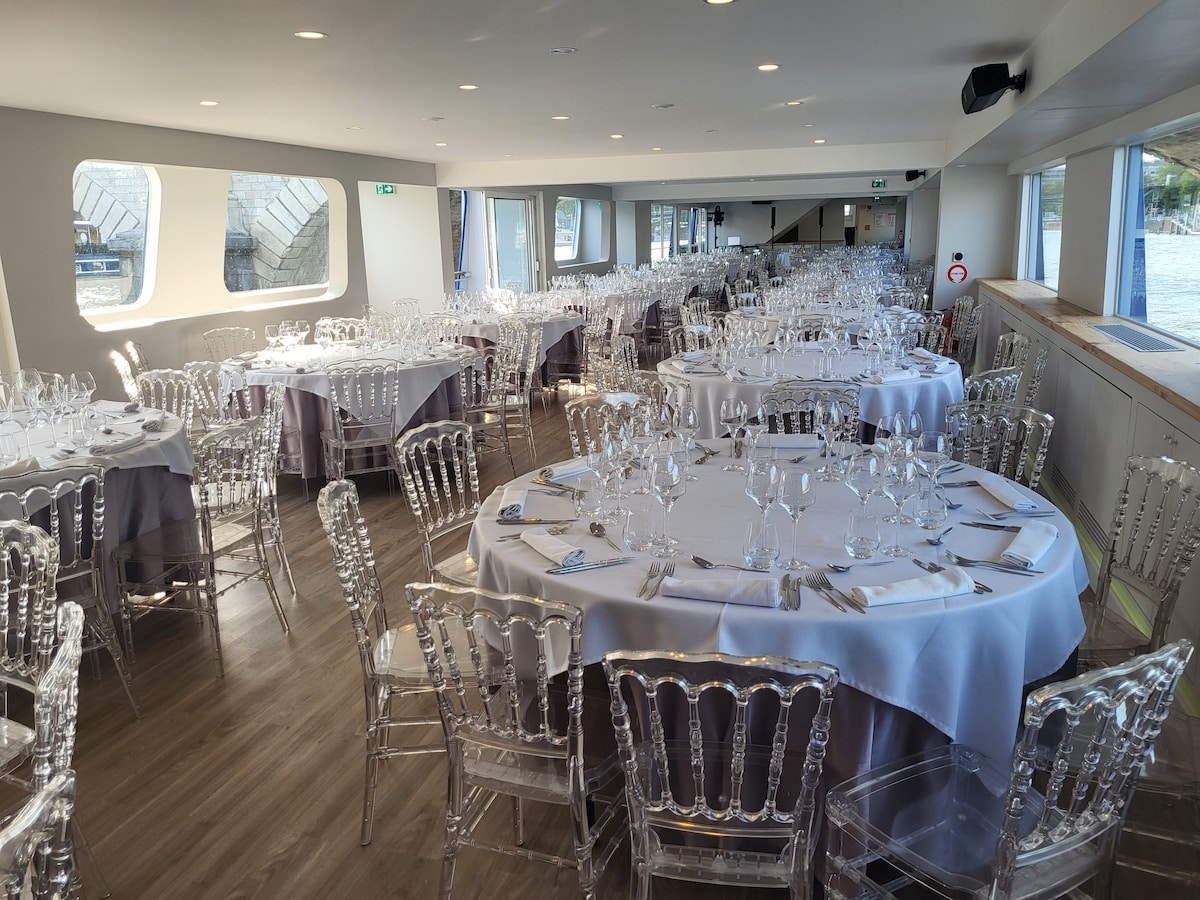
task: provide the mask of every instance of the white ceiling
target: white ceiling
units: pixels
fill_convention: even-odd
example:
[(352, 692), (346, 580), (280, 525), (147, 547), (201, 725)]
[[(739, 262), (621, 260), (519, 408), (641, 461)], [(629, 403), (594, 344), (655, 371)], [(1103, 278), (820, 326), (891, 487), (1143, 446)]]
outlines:
[[(1069, 0), (839, 0), (743, 0), (721, 7), (694, 0), (414, 0), (193, 0), (184, 4), (154, 0), (0, 0), (5, 49), (0, 56), (0, 105), (435, 162), (444, 170), (545, 161), (561, 184), (575, 160), (582, 180), (620, 183), (661, 178), (641, 161), (685, 154), (712, 154), (714, 180), (742, 176), (735, 161), (799, 150), (817, 162), (796, 163), (794, 172), (833, 176), (845, 171), (900, 170), (919, 163), (961, 126), (960, 86), (975, 64), (1019, 60)], [(1107, 104), (1087, 101), (1092, 86), (1086, 82), (1025, 109), (1006, 123), (1005, 161), (1045, 145), (1073, 122), (1053, 110)], [(1159, 93), (1194, 76), (1195, 51), (1186, 65), (1158, 66), (1146, 76)], [(864, 166), (869, 148), (924, 147), (914, 158)], [(1146, 102), (1125, 78), (1120, 104)], [(1196, 0), (1163, 0), (1195, 19)], [(299, 40), (292, 33), (301, 29), (328, 32), (324, 41)], [(781, 66), (769, 75), (755, 69), (767, 61)], [(573, 54), (551, 54), (554, 47), (576, 47)], [(215, 108), (198, 106), (203, 99), (220, 100)], [(1135, 0), (1149, 9), (1159, 0)]]

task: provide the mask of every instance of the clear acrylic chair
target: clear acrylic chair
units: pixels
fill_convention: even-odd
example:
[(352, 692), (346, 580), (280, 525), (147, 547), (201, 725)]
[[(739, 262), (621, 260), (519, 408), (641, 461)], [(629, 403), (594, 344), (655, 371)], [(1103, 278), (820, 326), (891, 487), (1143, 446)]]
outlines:
[(1036, 406), (1038, 396), (1049, 354), (1049, 348), (1041, 347), (1038, 351), (1032, 364), (1028, 370), (1028, 376), (1026, 380), (1026, 389), (1024, 397), (1024, 406)]
[(858, 433), (859, 413), (859, 385), (847, 384), (834, 386), (830, 381), (798, 380), (780, 382), (762, 394), (760, 404), (766, 411), (769, 418), (768, 426), (770, 433), (795, 434), (815, 432), (815, 413), (819, 403), (835, 403), (839, 410), (842, 432), (855, 437)]
[(195, 390), (192, 377), (186, 371), (171, 369), (157, 369), (143, 372), (136, 377), (140, 395), (140, 402), (147, 408), (160, 410), (179, 417), (187, 428), (191, 428), (195, 404)]
[(50, 900), (69, 896), (73, 874), (70, 825), (74, 809), (76, 780), (74, 770), (67, 768), (58, 774), (26, 801), (0, 829), (0, 888), (6, 897), (36, 900)]
[(646, 400), (640, 394), (606, 393), (590, 394), (567, 402), (564, 407), (573, 456), (583, 457), (599, 451), (602, 434), (611, 423), (618, 423), (628, 418), (635, 406)]
[(133, 340), (128, 340), (125, 345), (127, 354), (135, 375), (136, 376), (153, 369), (147, 358), (142, 344)]
[(829, 827), (826, 897), (835, 900), (852, 897), (891, 898), (915, 896), (903, 888), (915, 884), (941, 898), (1060, 898), (1092, 880), (1094, 898), (1111, 898), (1115, 852), (1125, 815), (1143, 764), (1153, 746), (1172, 701), (1175, 686), (1193, 651), (1190, 641), (1180, 641), (1126, 663), (1034, 690), (1025, 703), (1024, 729), (1010, 762), (1006, 766), (962, 745), (952, 745), (881, 766), (833, 787), (826, 800)]
[(548, 412), (548, 400), (542, 384), (539, 356), (543, 339), (544, 325), (541, 316), (526, 314), (500, 317), (500, 346), (509, 348), (513, 355), (513, 366), (504, 413), (510, 435), (514, 430), (524, 438), (529, 451), (531, 463), (536, 466), (535, 434), (532, 426), (531, 399), (533, 392), (540, 393), (544, 412)]
[(195, 453), (194, 492), (197, 498), (198, 518), (175, 522), (142, 534), (118, 546), (113, 552), (121, 588), (121, 608), (127, 653), (133, 658), (133, 620), (154, 611), (197, 616), (209, 624), (219, 675), (225, 675), (217, 600), (238, 586), (254, 580), (262, 582), (285, 634), (291, 629), (274, 584), (263, 539), (262, 488), (267, 467), (272, 461), (267, 450), (267, 426), (262, 416), (231, 423), (199, 439)]
[(993, 402), (1016, 403), (1022, 373), (1021, 369), (1014, 367), (987, 370), (967, 376), (964, 382), (964, 400), (974, 402)]
[(256, 334), (253, 328), (232, 326), (208, 330), (202, 335), (210, 361), (218, 362), (236, 356), (257, 350)]
[(335, 567), (349, 613), (360, 658), (366, 707), (366, 776), (360, 842), (363, 846), (371, 842), (376, 790), (381, 762), (399, 756), (445, 751), (445, 745), (440, 732), (433, 741), (426, 734), (428, 726), (437, 726), (441, 720), (433, 714), (404, 716), (393, 714), (393, 701), (433, 691), (415, 633), (415, 625), (389, 622), (366, 523), (360, 512), (357, 490), (351, 481), (332, 481), (318, 494), (317, 507), (325, 533), (332, 550)]
[(106, 560), (104, 470), (97, 466), (81, 466), (64, 469), (44, 470), (0, 479), (0, 517), (20, 520), (44, 528), (58, 551), (57, 594), (60, 601), (72, 600), (83, 609), (85, 632), (84, 652), (106, 651), (110, 656), (135, 715), (140, 718), (141, 711), (132, 689), (132, 682), (108, 605), (104, 571)]
[[(284, 540), (281, 516), (279, 511), (277, 475), (288, 468), (291, 450), (285, 452), (282, 446), (284, 433), (283, 418), (287, 386), (277, 381), (266, 387), (262, 413), (267, 428), (264, 438), (266, 458), (262, 467), (264, 481), (261, 508), (263, 541), (266, 546), (274, 548), (281, 568), (287, 579), (290, 591), (294, 596), (297, 591)], [(305, 496), (307, 501), (307, 482), (301, 478), (305, 485)], [(299, 471), (297, 462), (295, 471)]]
[[(221, 363), (209, 361), (193, 361), (184, 364), (184, 371), (192, 377), (194, 408), (200, 419), (205, 433), (243, 415), (249, 409), (245, 393), (245, 379), (241, 370), (223, 367)], [(235, 383), (240, 386), (241, 390), (235, 390)]]
[(1054, 417), (1045, 412), (1004, 402), (973, 402), (966, 401), (947, 405), (945, 412), (945, 431), (950, 437), (950, 459), (1003, 475), (1032, 489), (1038, 487), (1047, 456), (1049, 444), (1054, 425)]
[[(650, 897), (652, 876), (735, 886), (787, 888), (793, 900), (812, 897), (818, 795), (838, 673), (834, 666), (769, 657), (750, 658), (715, 654), (615, 651), (604, 657), (629, 812), (634, 884), (630, 895), (643, 900)], [(680, 734), (672, 733), (672, 722), (680, 722)]]
[(422, 317), (422, 324), (431, 342), (444, 342), (461, 343), (464, 322), (461, 317), (443, 314), (428, 314)]
[(471, 427), (478, 452), (501, 452), (508, 459), (514, 478), (517, 472), (509, 435), (508, 405), (516, 375), (521, 348), (502, 346), (491, 348), (461, 358), (459, 377), (462, 419)]
[[(590, 826), (588, 806), (619, 773), (614, 754), (590, 756), (583, 732), (584, 706), (582, 646), (583, 612), (570, 604), (525, 596), (419, 582), (405, 587), (429, 677), (437, 696), (448, 757), (446, 831), (440, 891), (441, 900), (450, 900), (459, 849), (473, 847), (577, 870), (580, 895), (591, 900), (596, 896), (596, 884), (617, 844), (622, 804), (610, 801)], [(524, 800), (569, 806), (574, 850), (572, 857), (559, 856), (524, 847), (522, 812)], [(516, 847), (478, 836), (474, 830), (498, 795), (512, 798)]]
[(446, 420), (421, 425), (404, 433), (395, 443), (395, 463), (422, 541), (422, 555), (429, 580), (474, 586), (478, 575), (477, 565), (465, 550), (441, 559), (435, 558), (434, 543), (472, 525), (481, 503), (475, 442), (471, 425)]
[(1165, 642), (1183, 582), (1200, 547), (1200, 471), (1186, 463), (1160, 457), (1133, 456), (1127, 459), (1097, 580), (1094, 601), (1081, 601), (1088, 630), (1078, 652), (1081, 666), (1109, 665), (1160, 647)]
[(992, 369), (1014, 367), (1024, 370), (1033, 349), (1037, 343), (1035, 339), (1018, 332), (1006, 332), (999, 337), (991, 366)]
[(322, 431), (326, 475), (330, 480), (345, 478), (348, 471), (358, 473), (390, 470), (388, 451), (396, 433), (395, 413), (398, 373), (398, 365), (393, 361), (364, 359), (330, 366), (326, 370), (330, 381), (333, 427)]

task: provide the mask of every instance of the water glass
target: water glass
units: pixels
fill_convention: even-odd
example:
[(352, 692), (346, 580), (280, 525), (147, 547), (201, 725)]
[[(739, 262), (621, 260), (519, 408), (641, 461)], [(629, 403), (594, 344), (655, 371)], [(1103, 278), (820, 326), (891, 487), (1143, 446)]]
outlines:
[(623, 542), (630, 551), (640, 552), (650, 550), (656, 537), (654, 523), (657, 518), (656, 511), (645, 498), (634, 498), (628, 507), (623, 532)]
[(930, 478), (926, 485), (917, 496), (913, 512), (914, 521), (923, 529), (935, 530), (941, 527), (947, 518), (947, 503), (944, 491)]
[(17, 462), (23, 457), (23, 451), (21, 435), (15, 430), (0, 430), (0, 464), (7, 466)]
[(864, 508), (850, 511), (844, 538), (844, 544), (847, 554), (855, 559), (871, 559), (880, 547), (881, 541), (878, 516), (867, 513)]
[(604, 483), (600, 477), (594, 473), (590, 472), (580, 476), (577, 480), (574, 498), (576, 513), (579, 518), (598, 519), (604, 515)]
[(769, 570), (779, 556), (779, 541), (777, 528), (775, 524), (759, 518), (754, 518), (747, 523), (745, 540), (743, 546), (744, 559), (747, 567), (763, 571)]

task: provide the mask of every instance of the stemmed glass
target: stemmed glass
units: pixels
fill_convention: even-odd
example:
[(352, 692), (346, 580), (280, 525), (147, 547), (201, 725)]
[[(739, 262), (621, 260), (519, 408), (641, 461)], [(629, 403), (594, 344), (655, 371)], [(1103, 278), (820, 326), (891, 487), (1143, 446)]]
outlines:
[(881, 462), (874, 454), (867, 454), (852, 461), (845, 477), (846, 486), (858, 497), (864, 511), (871, 495), (881, 493), (883, 469)]
[(750, 458), (746, 479), (745, 492), (756, 504), (760, 509), (764, 524), (770, 507), (775, 501), (778, 487), (779, 473), (777, 466), (769, 459)]
[(643, 410), (638, 410), (631, 418), (626, 426), (626, 436), (632, 447), (632, 456), (640, 467), (642, 474), (641, 484), (629, 492), (634, 495), (648, 495), (650, 491), (648, 482), (649, 468), (646, 457), (648, 452), (658, 439), (652, 425), (652, 420), (650, 414)]
[(796, 558), (797, 534), (798, 523), (805, 510), (815, 502), (815, 494), (813, 482), (810, 472), (806, 469), (792, 468), (783, 471), (778, 482), (776, 501), (792, 520), (791, 557), (779, 565), (786, 570), (797, 571), (810, 568), (809, 563)]
[(303, 319), (294, 321), (293, 332), (296, 336), (296, 344), (300, 345), (305, 342), (310, 332), (310, 325), (308, 321)]
[(680, 551), (671, 537), (670, 520), (671, 511), (675, 501), (684, 495), (686, 488), (682, 469), (673, 453), (655, 453), (651, 461), (650, 474), (651, 492), (664, 507), (664, 530), (657, 546), (651, 551), (654, 556), (662, 558), (670, 558), (680, 555)]
[(745, 471), (745, 467), (735, 462), (735, 449), (738, 429), (744, 424), (747, 416), (746, 404), (738, 398), (725, 398), (721, 404), (719, 417), (722, 425), (726, 426), (730, 437), (730, 462), (723, 467), (723, 471)]
[(843, 422), (842, 410), (836, 400), (818, 400), (814, 406), (814, 426), (824, 443), (825, 464), (818, 472), (818, 479), (828, 482), (838, 482), (841, 477), (833, 451), (833, 443), (838, 438)]
[(46, 424), (47, 420), (42, 404), (42, 398), (44, 386), (41, 374), (37, 369), (27, 368), (20, 370), (17, 374), (17, 387), (25, 406), (29, 411), (29, 417), (28, 426), (34, 427)]
[[(699, 413), (695, 406), (689, 403), (678, 408), (675, 415), (674, 428), (683, 440), (685, 450), (690, 451), (693, 447), (695, 438), (700, 429), (700, 420)], [(689, 471), (684, 478), (688, 481), (695, 481), (699, 478)]]
[(96, 390), (96, 383), (91, 371), (78, 371), (70, 374), (68, 382), (73, 389), (77, 400), (81, 401), (78, 406), (82, 408), (91, 402)]
[(936, 431), (922, 432), (916, 443), (915, 452), (915, 458), (917, 463), (930, 478), (936, 488), (941, 470), (949, 463), (949, 456), (950, 438), (946, 432)]
[(890, 459), (886, 467), (882, 489), (884, 494), (895, 504), (896, 510), (895, 518), (885, 517), (884, 521), (890, 521), (895, 523), (894, 539), (893, 544), (882, 548), (881, 552), (892, 557), (906, 557), (911, 555), (910, 551), (900, 545), (899, 538), (901, 519), (901, 511), (906, 502), (916, 493), (918, 486), (916, 467), (910, 460), (902, 457)]
[(747, 415), (742, 425), (743, 431), (749, 436), (749, 443), (748, 456), (753, 457), (757, 455), (758, 442), (762, 434), (768, 430), (769, 424), (769, 414), (767, 408), (759, 401), (753, 405), (747, 405)]
[(279, 347), (281, 334), (280, 325), (269, 324), (264, 326), (264, 337), (269, 351), (275, 350)]

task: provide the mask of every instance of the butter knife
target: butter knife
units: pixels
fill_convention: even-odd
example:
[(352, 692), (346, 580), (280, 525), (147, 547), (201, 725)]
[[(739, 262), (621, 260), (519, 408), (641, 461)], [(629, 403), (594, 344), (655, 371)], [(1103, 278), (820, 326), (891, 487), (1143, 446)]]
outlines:
[(782, 607), (785, 611), (792, 609), (789, 594), (791, 587), (791, 573), (783, 575), (780, 585), (782, 600)]
[[(944, 567), (933, 563), (926, 563), (913, 557), (914, 564), (928, 572), (935, 573), (944, 571)], [(978, 594), (987, 593), (991, 593), (992, 589), (989, 586), (974, 580), (974, 592)]]
[(564, 519), (536, 518), (520, 518), (510, 519), (496, 518), (497, 524), (508, 525), (556, 524), (561, 524), (578, 521), (578, 518)]
[(992, 523), (972, 522), (963, 522), (964, 525), (977, 528), (1017, 533), (1021, 531), (1021, 526), (1011, 525), (1004, 525)]
[(546, 574), (565, 574), (602, 568), (623, 564), (632, 561), (635, 557), (629, 556), (611, 558), (588, 563), (584, 563), (573, 566), (560, 566), (551, 568), (546, 570)]

